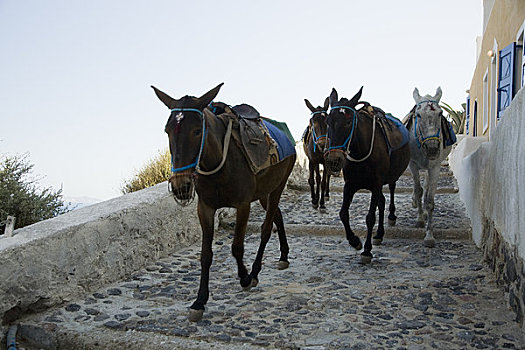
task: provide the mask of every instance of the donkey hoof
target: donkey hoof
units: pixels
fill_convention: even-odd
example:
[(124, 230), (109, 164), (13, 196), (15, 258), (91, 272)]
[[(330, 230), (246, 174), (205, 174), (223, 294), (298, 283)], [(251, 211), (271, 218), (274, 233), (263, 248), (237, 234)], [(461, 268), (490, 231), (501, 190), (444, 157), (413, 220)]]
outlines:
[(382, 244), (383, 239), (381, 238), (373, 238), (373, 245), (374, 245), (378, 246)]
[(243, 288), (244, 291), (248, 291), (252, 289), (250, 288), (256, 287), (258, 283), (258, 280), (252, 277), (250, 284), (248, 286), (244, 287)]
[(203, 316), (204, 310), (200, 310), (190, 309), (188, 320), (191, 322), (197, 322), (201, 320), (202, 320)]
[(321, 206), (319, 209), (319, 212), (322, 213), (327, 213), (327, 210), (325, 206)]
[(418, 228), (423, 228), (425, 224), (423, 220), (419, 220), (417, 221), (416, 222), (415, 227)]
[(394, 219), (395, 220), (388, 219), (388, 226), (392, 227), (396, 225), (396, 220)]
[(367, 265), (365, 264), (370, 264), (372, 260), (372, 256), (366, 255), (361, 255), (361, 264)]
[(363, 246), (362, 245), (361, 241), (358, 236), (353, 236), (350, 238), (348, 238), (349, 244), (357, 250), (361, 250)]
[(277, 269), (279, 270), (283, 270), (288, 268), (289, 266), (289, 262), (287, 261), (279, 261), (277, 265)]
[(435, 246), (435, 239), (425, 239), (424, 242), (424, 246), (430, 248), (436, 247)]
[(312, 203), (312, 208), (314, 209), (318, 209), (318, 204), (316, 203)]

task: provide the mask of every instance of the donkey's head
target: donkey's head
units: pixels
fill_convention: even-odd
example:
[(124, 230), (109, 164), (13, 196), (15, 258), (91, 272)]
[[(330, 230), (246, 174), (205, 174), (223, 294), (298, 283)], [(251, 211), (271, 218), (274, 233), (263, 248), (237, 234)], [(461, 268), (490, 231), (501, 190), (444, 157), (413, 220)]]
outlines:
[(414, 113), (415, 113), (415, 118), (413, 126), (414, 130), (414, 136), (419, 149), (420, 148), (427, 159), (432, 160), (437, 159), (440, 154), (443, 136), (441, 130), (441, 122), (442, 110), (439, 104), (440, 99), (442, 95), (442, 91), (440, 87), (438, 87), (434, 96), (426, 95), (421, 97), (417, 88), (414, 89), (413, 95), (416, 105)]
[(345, 98), (338, 99), (338, 94), (334, 87), (331, 93), (329, 99), (331, 107), (330, 112), (327, 118), (329, 146), (325, 154), (325, 163), (328, 169), (333, 173), (337, 173), (342, 169), (344, 160), (349, 148), (352, 135), (356, 123), (357, 113), (355, 108), (358, 103), (361, 96), (363, 87), (361, 87), (357, 94), (349, 100)]
[(327, 145), (327, 127), (326, 120), (328, 113), (327, 113), (329, 105), (329, 98), (327, 97), (324, 102), (324, 106), (315, 107), (306, 99), (304, 100), (308, 108), (311, 112), (311, 117), (309, 121), (309, 126), (312, 133), (312, 138), (314, 145), (314, 151), (318, 148), (320, 152), (324, 152)]
[(169, 96), (163, 92), (152, 86), (158, 98), (170, 109), (171, 113), (165, 127), (165, 131), (168, 136), (172, 167), (172, 175), (169, 181), (170, 188), (175, 198), (180, 204), (187, 205), (193, 199), (194, 193), (194, 174), (195, 168), (198, 168), (201, 155), (204, 147), (206, 134), (206, 119), (204, 115), (204, 110), (216, 96), (223, 84), (222, 83), (199, 98), (191, 96), (185, 96), (178, 100)]

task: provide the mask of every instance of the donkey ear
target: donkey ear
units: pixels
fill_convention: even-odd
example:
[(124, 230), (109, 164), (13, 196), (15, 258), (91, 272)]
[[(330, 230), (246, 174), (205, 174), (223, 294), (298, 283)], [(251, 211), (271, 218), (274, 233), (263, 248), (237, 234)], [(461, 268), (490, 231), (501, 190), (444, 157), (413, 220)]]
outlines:
[(304, 99), (306, 105), (311, 112), (315, 112), (315, 109), (311, 103), (306, 99)]
[(413, 97), (416, 103), (418, 103), (421, 99), (421, 95), (420, 97), (419, 91), (416, 86), (413, 92)]
[(330, 104), (332, 107), (339, 101), (338, 98), (338, 94), (334, 87), (329, 97)]
[(212, 101), (217, 95), (220, 89), (224, 83), (222, 83), (217, 86), (206, 93), (199, 98), (198, 99), (197, 104), (200, 109), (203, 109), (211, 103)]
[(175, 99), (174, 99), (163, 92), (157, 89), (156, 87), (152, 86), (150, 87), (153, 88), (155, 93), (160, 100), (170, 109), (171, 109), (175, 108), (178, 101)]
[(358, 104), (360, 97), (361, 99), (363, 87), (363, 85), (355, 96), (349, 101), (349, 105), (352, 107), (353, 107)]
[(325, 111), (328, 110), (330, 102), (329, 97), (327, 97), (324, 102), (324, 104), (323, 108)]
[(438, 87), (436, 91), (436, 95), (434, 96), (434, 100), (438, 101), (439, 102), (442, 96), (442, 92), (441, 87)]

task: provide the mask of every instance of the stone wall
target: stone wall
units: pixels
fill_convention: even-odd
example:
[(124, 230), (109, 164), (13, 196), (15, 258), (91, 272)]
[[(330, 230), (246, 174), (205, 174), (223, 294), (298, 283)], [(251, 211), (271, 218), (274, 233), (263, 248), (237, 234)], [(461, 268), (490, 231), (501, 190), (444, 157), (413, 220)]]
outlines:
[(508, 293), (510, 306), (516, 313), (518, 322), (523, 322), (525, 315), (525, 230), (525, 191), (523, 187), (525, 183), (525, 111), (525, 89), (521, 89), (505, 112), (495, 131), (491, 142), (484, 142), (473, 152), (480, 140), (473, 138), (464, 138), (450, 156), (450, 165), (457, 179), (461, 198), (465, 204), (472, 223), (472, 234), (474, 242), (483, 250), (485, 258), (493, 269), (500, 283), (504, 285)]
[(200, 239), (200, 227), (196, 212), (196, 201), (189, 206), (184, 208), (177, 205), (167, 190), (167, 182), (153, 187), (90, 206), (14, 231), (14, 237), (0, 238), (0, 316), (3, 324), (9, 323), (22, 313), (36, 311), (53, 306), (95, 290), (107, 284), (130, 276), (134, 271)]

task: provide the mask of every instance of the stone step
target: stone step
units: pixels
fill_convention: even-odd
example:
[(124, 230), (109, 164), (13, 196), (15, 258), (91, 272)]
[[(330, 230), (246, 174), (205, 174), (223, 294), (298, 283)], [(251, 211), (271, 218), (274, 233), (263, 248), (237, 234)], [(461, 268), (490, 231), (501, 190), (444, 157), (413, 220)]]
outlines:
[[(332, 236), (340, 236), (344, 237), (344, 227), (342, 225), (296, 224), (285, 224), (286, 234), (301, 235)], [(418, 228), (402, 226), (387, 226), (385, 222), (385, 240), (392, 239), (408, 239), (423, 240), (425, 233), (425, 228)], [(462, 240), (471, 240), (471, 228), (434, 228), (434, 237), (437, 239)], [(247, 234), (259, 234), (262, 222), (249, 222), (247, 228)], [(367, 234), (366, 227), (351, 227), (355, 234), (361, 238), (365, 238)], [(226, 221), (222, 223), (223, 227), (230, 230), (234, 227), (234, 221)], [(374, 235), (377, 228), (377, 224), (374, 230)]]
[[(435, 193), (441, 194), (452, 193), (456, 193), (460, 190), (455, 186), (451, 187), (438, 187)], [(301, 191), (310, 191), (309, 185), (305, 184), (299, 184), (289, 183), (287, 186), (289, 189)], [(413, 189), (412, 187), (400, 186), (396, 186), (395, 193), (412, 193)], [(343, 191), (344, 185), (338, 184), (330, 184), (330, 191), (334, 191), (341, 192)], [(388, 184), (383, 187), (383, 193), (389, 193)], [(359, 190), (358, 193), (368, 193), (371, 191), (365, 190)]]

